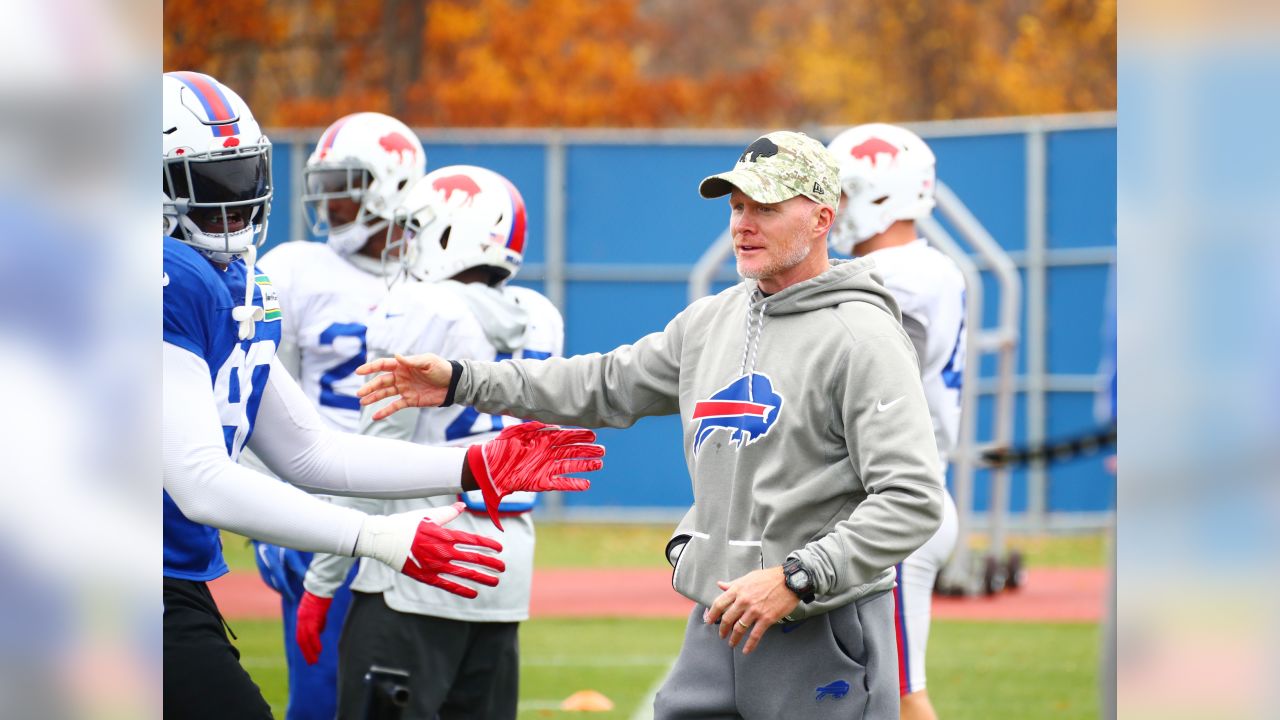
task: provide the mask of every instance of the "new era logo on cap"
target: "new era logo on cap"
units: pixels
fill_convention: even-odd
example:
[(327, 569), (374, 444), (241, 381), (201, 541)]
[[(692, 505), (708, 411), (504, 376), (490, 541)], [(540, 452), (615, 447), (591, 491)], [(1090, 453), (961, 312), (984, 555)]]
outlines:
[(837, 161), (822, 143), (802, 133), (789, 131), (776, 131), (756, 139), (742, 152), (733, 170), (706, 178), (700, 185), (700, 195), (710, 198), (725, 196), (737, 188), (757, 202), (774, 203), (785, 201), (802, 194), (815, 202), (836, 209), (839, 202)]

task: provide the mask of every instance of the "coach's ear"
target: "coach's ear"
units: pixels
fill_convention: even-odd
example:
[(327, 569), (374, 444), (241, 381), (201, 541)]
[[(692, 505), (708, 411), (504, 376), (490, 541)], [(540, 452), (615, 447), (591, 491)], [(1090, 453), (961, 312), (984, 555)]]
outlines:
[(814, 203), (817, 208), (817, 212), (814, 217), (813, 233), (824, 240), (832, 228), (834, 223), (835, 215), (835, 210), (826, 205)]

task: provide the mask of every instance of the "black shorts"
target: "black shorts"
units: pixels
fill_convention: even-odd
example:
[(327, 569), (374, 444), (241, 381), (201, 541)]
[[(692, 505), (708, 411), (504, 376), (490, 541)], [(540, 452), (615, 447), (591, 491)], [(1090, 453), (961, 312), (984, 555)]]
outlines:
[(352, 592), (352, 603), (344, 624), (339, 649), (339, 720), (362, 720), (367, 694), (364, 677), (372, 664), (409, 672), (410, 702), (402, 717), (407, 720), (515, 720), (519, 693), (518, 622), (469, 622), (394, 611), (386, 605), (383, 594)]
[(240, 664), (238, 651), (227, 638), (224, 622), (206, 583), (165, 577), (163, 581), (163, 716), (168, 720), (191, 718), (216, 720), (272, 718), (272, 713), (260, 690)]

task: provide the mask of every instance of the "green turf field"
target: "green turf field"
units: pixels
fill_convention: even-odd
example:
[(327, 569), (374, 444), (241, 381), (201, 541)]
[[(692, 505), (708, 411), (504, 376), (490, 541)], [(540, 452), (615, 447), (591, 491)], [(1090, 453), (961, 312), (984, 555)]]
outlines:
[[(1098, 649), (1096, 625), (1071, 623), (1052, 624), (934, 621), (929, 658), (930, 693), (941, 716), (953, 720), (1020, 720), (1031, 718), (1089, 719), (1097, 717), (1095, 668)], [(662, 678), (680, 646), (684, 620), (592, 619), (588, 620), (533, 620), (521, 625), (522, 660), (521, 718), (567, 718), (581, 715), (556, 710), (561, 700), (579, 690), (592, 689), (607, 695), (616, 705), (616, 711), (591, 715), (602, 718), (630, 718)], [(244, 665), (262, 688), (278, 717), (283, 717), (288, 692), (280, 635), (280, 622), (233, 622)]]
[[(1005, 623), (934, 621), (929, 657), (930, 693), (941, 716), (949, 720), (1020, 720), (1024, 718), (1097, 718), (1096, 695), (1097, 625), (1074, 623)], [(524, 622), (521, 633), (522, 677), (520, 719), (579, 717), (556, 709), (563, 698), (578, 690), (594, 689), (614, 700), (617, 710), (589, 717), (630, 718), (643, 707), (680, 647), (684, 620), (597, 619), (543, 620)], [(539, 567), (665, 567), (661, 554), (669, 531), (666, 526), (554, 524), (539, 524), (536, 562)], [(233, 621), (244, 665), (262, 688), (278, 717), (283, 717), (287, 698), (287, 684), (279, 621)], [(1021, 549), (1032, 567), (1100, 567), (1106, 545), (1100, 533), (1039, 538), (1012, 537), (1008, 545)], [(224, 548), (233, 570), (254, 570), (253, 556), (244, 538), (224, 534)], [(982, 537), (974, 537), (974, 547), (984, 546)]]

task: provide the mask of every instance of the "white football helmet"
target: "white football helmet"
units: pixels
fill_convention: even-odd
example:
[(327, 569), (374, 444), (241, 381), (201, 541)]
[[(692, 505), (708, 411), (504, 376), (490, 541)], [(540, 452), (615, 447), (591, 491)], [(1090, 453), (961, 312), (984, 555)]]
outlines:
[(206, 74), (180, 70), (163, 75), (163, 153), (164, 225), (166, 233), (200, 250), (217, 261), (227, 263), (250, 248), (259, 246), (265, 239), (272, 192), (271, 171), (271, 145), (242, 99), (232, 90)]
[[(362, 112), (346, 116), (336, 121), (325, 130), (304, 168), (304, 191), (302, 199), (310, 217), (313, 232), (320, 235), (327, 234), (329, 245), (340, 254), (348, 255), (357, 251), (376, 233), (384, 231), (395, 210), (400, 206), (409, 190), (425, 173), (426, 157), (419, 139), (408, 127), (395, 118), (377, 112)], [(359, 208), (348, 215), (345, 208), (335, 208), (330, 202), (340, 199), (353, 201)]]
[(465, 270), (476, 267), (495, 268), (499, 285), (515, 276), (521, 266), (526, 237), (527, 220), (524, 199), (511, 182), (498, 173), (477, 166), (453, 165), (434, 170), (416, 183), (394, 218), (393, 224), (405, 230), (398, 239), (390, 229), (383, 264), (398, 260), (403, 274), (424, 281), (446, 280)]
[(916, 220), (927, 216), (935, 206), (936, 159), (929, 147), (920, 137), (905, 128), (873, 122), (849, 128), (835, 137), (828, 146), (839, 162), (841, 187), (845, 195), (829, 238), (830, 248), (851, 256), (855, 246), (886, 230), (897, 220)]

